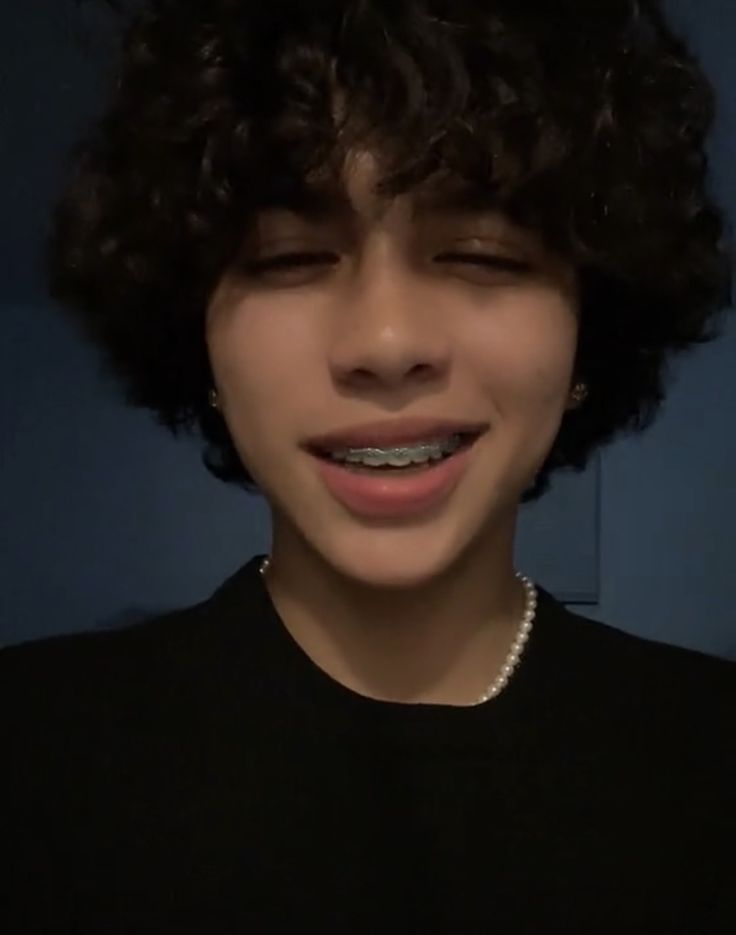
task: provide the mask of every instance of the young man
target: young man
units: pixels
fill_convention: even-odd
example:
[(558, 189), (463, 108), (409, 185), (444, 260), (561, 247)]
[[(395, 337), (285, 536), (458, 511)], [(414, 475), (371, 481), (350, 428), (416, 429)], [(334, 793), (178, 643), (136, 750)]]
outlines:
[(107, 355), (131, 402), (148, 407), (170, 428), (196, 425), (209, 445), (205, 462), (215, 476), (266, 496), (274, 525), (270, 556), (253, 556), (206, 601), (129, 628), (27, 643), (0, 653), (5, 710), (2, 842), (12, 864), (0, 910), (2, 932), (177, 933), (281, 932), (297, 926), (337, 932), (727, 933), (736, 925), (733, 888), (735, 664), (645, 640), (568, 612), (547, 590), (513, 567), (513, 544), (519, 505), (543, 494), (555, 469), (583, 467), (595, 448), (657, 409), (667, 355), (706, 337), (729, 277), (720, 212), (705, 193), (703, 144), (711, 119), (712, 89), (654, 3), (431, 2), (158, 2), (147, 2), (130, 20), (110, 107), (79, 146), (77, 170), (58, 205), (49, 244), (49, 289)]

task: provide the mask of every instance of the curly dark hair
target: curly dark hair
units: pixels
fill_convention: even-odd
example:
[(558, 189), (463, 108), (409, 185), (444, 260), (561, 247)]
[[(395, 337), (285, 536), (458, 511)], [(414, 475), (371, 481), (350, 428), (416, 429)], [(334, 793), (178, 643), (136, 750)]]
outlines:
[[(103, 353), (103, 367), (124, 389), (127, 404), (150, 409), (171, 432), (198, 429), (205, 443), (203, 461), (215, 477), (259, 490), (240, 460), (222, 417), (207, 404), (212, 375), (204, 337), (205, 311), (213, 288), (242, 243), (244, 231), (264, 198), (296, 189), (317, 171), (335, 177), (352, 149), (371, 147), (385, 168), (378, 191), (391, 196), (407, 193), (440, 173), (449, 173), (491, 192), (511, 218), (541, 235), (551, 249), (573, 262), (580, 278), (581, 312), (575, 374), (588, 383), (589, 395), (582, 407), (565, 413), (556, 441), (523, 503), (541, 496), (557, 468), (583, 469), (594, 451), (623, 430), (641, 431), (652, 422), (663, 400), (666, 369), (674, 353), (719, 337), (716, 315), (730, 305), (734, 254), (724, 243), (725, 215), (708, 193), (706, 139), (715, 116), (714, 90), (695, 58), (652, 0), (341, 0), (145, 0), (133, 10), (107, 0), (124, 19), (107, 109), (90, 123), (70, 154), (64, 189), (52, 211), (46, 245), (48, 289)], [(338, 120), (333, 108), (336, 85), (347, 102)]]

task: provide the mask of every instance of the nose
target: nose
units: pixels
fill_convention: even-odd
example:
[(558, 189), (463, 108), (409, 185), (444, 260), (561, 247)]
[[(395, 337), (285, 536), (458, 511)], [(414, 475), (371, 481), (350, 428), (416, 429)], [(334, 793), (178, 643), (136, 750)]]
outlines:
[(446, 373), (450, 354), (450, 335), (447, 328), (448, 316), (443, 319), (429, 289), (407, 266), (405, 260), (389, 259), (385, 251), (382, 256), (367, 258), (353, 278), (349, 288), (340, 298), (333, 320), (328, 351), (329, 363), (334, 380), (341, 386), (371, 386), (395, 389), (410, 380), (416, 382), (437, 381)]

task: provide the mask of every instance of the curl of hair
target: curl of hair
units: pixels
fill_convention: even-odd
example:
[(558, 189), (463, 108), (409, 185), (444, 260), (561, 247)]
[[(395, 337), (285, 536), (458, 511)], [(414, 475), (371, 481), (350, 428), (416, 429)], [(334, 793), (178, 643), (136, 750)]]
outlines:
[[(206, 443), (202, 460), (215, 477), (258, 491), (236, 450), (222, 418), (207, 404), (212, 375), (204, 338), (204, 317), (210, 293), (235, 254), (263, 194), (325, 172), (336, 177), (351, 149), (371, 147), (385, 169), (379, 191), (390, 196), (405, 193), (446, 171), (493, 190), (510, 217), (540, 233), (551, 248), (575, 263), (581, 283), (581, 314), (575, 373), (588, 384), (589, 396), (580, 408), (566, 412), (550, 453), (522, 502), (539, 498), (557, 469), (583, 470), (595, 450), (623, 431), (641, 431), (652, 422), (663, 401), (667, 367), (673, 354), (718, 337), (717, 314), (730, 304), (734, 254), (724, 245), (724, 214), (708, 193), (706, 139), (714, 118), (714, 88), (653, 0), (525, 0), (149, 0), (124, 13), (118, 0), (113, 5), (126, 17), (107, 110), (91, 122), (71, 152), (68, 177), (52, 213), (46, 248), (48, 290), (96, 345), (130, 405), (149, 408), (171, 432), (197, 429)], [(345, 96), (341, 117), (333, 113), (335, 87)]]

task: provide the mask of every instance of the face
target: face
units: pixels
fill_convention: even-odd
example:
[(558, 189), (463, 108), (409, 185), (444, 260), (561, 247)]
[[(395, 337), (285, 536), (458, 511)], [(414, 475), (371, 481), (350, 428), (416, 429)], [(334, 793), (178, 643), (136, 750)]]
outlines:
[[(246, 234), (240, 254), (218, 283), (207, 310), (206, 339), (221, 411), (242, 460), (270, 503), (273, 528), (272, 554), (310, 551), (351, 577), (369, 584), (412, 584), (437, 574), (466, 550), (511, 549), (520, 497), (532, 482), (553, 443), (569, 400), (578, 330), (575, 272), (547, 251), (533, 233), (516, 227), (499, 213), (443, 206), (442, 200), (404, 196), (379, 208), (372, 194), (378, 165), (366, 152), (347, 163), (343, 178), (344, 204), (313, 216), (282, 208), (265, 210)], [(486, 422), (489, 430), (474, 444), (462, 479), (438, 508), (399, 519), (368, 520), (343, 506), (323, 483), (315, 458), (301, 447), (306, 438), (376, 420), (417, 416)], [(308, 260), (256, 272), (251, 265), (275, 256), (295, 253), (311, 255)]]

